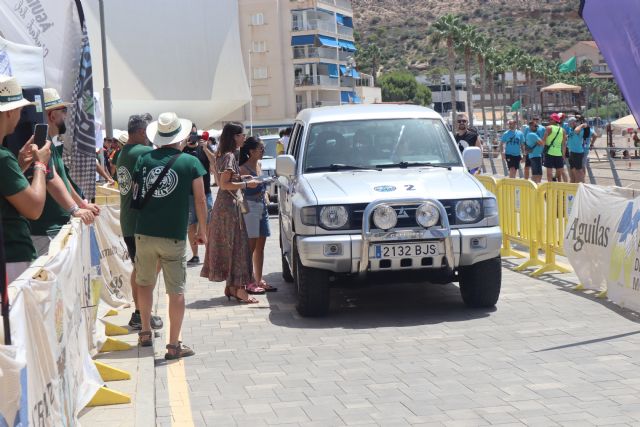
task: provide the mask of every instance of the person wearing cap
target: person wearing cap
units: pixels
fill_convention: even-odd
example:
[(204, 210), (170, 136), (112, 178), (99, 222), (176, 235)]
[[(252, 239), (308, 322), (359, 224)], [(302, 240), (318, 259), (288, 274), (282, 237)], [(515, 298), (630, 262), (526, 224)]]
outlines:
[[(521, 130), (525, 139), (525, 144), (527, 144), (529, 140), (527, 137), (530, 130), (534, 127), (533, 124), (535, 124), (536, 132), (539, 138), (542, 139), (546, 130), (544, 126), (540, 124), (540, 120), (538, 116), (534, 116), (529, 123), (524, 125)], [(528, 180), (530, 178), (532, 166), (531, 162), (532, 156), (528, 154), (525, 160), (524, 175), (524, 179)], [(542, 168), (542, 163), (540, 166), (540, 175)], [(543, 158), (540, 156), (540, 160)]]
[[(85, 202), (73, 186), (58, 150), (51, 150), (51, 158), (49, 162), (49, 171), (47, 183), (47, 195), (42, 215), (37, 219), (31, 221), (31, 233), (33, 241), (39, 256), (47, 253), (50, 242), (65, 224), (67, 224), (72, 216), (79, 218), (86, 224), (94, 223), (94, 215), (99, 214), (99, 209), (96, 205)], [(45, 110), (48, 123), (48, 139), (51, 140), (55, 137), (66, 132), (65, 120), (69, 103), (63, 102), (56, 89), (50, 88), (43, 89), (45, 105)]]
[(544, 142), (542, 138), (544, 135), (544, 130), (541, 135), (538, 128), (541, 127), (536, 120), (532, 120), (529, 122), (527, 135), (525, 139), (525, 150), (527, 153), (527, 157), (529, 161), (532, 175), (532, 180), (537, 184), (541, 182), (542, 176), (542, 159), (544, 146)]
[[(208, 173), (196, 157), (181, 154), (181, 145), (190, 134), (191, 122), (180, 118), (173, 112), (159, 114), (158, 120), (149, 124), (146, 130), (147, 136), (157, 149), (139, 156), (134, 169), (133, 197), (138, 201), (144, 201), (148, 191), (153, 191), (139, 210), (135, 228), (136, 253), (135, 262), (138, 299), (142, 325), (138, 340), (141, 346), (152, 346), (151, 317), (154, 289), (158, 273), (156, 266), (160, 264), (163, 274), (166, 291), (169, 297), (169, 342), (165, 356), (167, 360), (177, 359), (195, 354), (193, 350), (183, 345), (179, 339), (185, 308), (184, 296), (186, 280), (186, 246), (189, 194), (193, 193), (198, 223), (195, 242), (205, 244), (207, 239), (206, 206), (202, 176)], [(155, 189), (151, 188), (162, 173), (166, 173)]]
[(516, 178), (516, 173), (520, 168), (520, 164), (522, 160), (525, 139), (522, 132), (516, 129), (516, 124), (515, 120), (508, 120), (508, 130), (502, 135), (499, 149), (502, 155), (503, 160), (506, 160), (508, 167), (509, 178)]
[[(18, 160), (9, 149), (0, 145), (0, 205), (7, 280), (8, 284), (18, 277), (38, 257), (30, 235), (28, 219), (37, 219), (41, 214), (45, 203), (47, 166), (51, 153), (51, 142), (47, 141), (41, 149), (33, 143), (33, 137), (28, 140), (20, 151)], [(20, 119), (22, 109), (32, 103), (23, 98), (21, 86), (14, 77), (0, 75), (0, 140), (13, 133)], [(30, 167), (34, 170), (31, 183), (25, 178), (23, 171)]]
[(569, 172), (570, 182), (575, 183), (584, 182), (584, 165), (583, 161), (585, 153), (584, 146), (584, 130), (588, 125), (585, 123), (578, 124), (576, 117), (570, 117), (568, 120), (568, 124), (569, 130), (567, 140), (567, 144), (569, 152)]
[[(134, 311), (128, 324), (132, 329), (140, 330), (142, 326), (140, 310), (138, 303), (138, 288), (136, 280), (136, 267), (135, 263), (136, 253), (136, 241), (134, 236), (138, 212), (136, 209), (131, 209), (131, 204), (134, 168), (139, 157), (144, 154), (154, 150), (149, 145), (146, 133), (146, 128), (153, 118), (148, 114), (129, 116), (127, 134), (123, 133), (118, 139), (122, 141), (126, 135), (126, 143), (115, 158), (116, 175), (118, 179), (120, 196), (120, 223), (122, 234), (128, 253), (133, 265), (130, 281), (134, 303)], [(159, 329), (163, 327), (163, 320), (158, 316), (151, 316), (150, 324), (152, 329)]]
[(544, 165), (546, 169), (547, 181), (552, 183), (554, 175), (553, 172), (555, 169), (555, 175), (559, 181), (564, 182), (568, 181), (566, 172), (564, 166), (567, 135), (561, 125), (563, 118), (557, 113), (553, 113), (550, 117), (551, 123), (546, 128), (543, 138), (545, 145)]

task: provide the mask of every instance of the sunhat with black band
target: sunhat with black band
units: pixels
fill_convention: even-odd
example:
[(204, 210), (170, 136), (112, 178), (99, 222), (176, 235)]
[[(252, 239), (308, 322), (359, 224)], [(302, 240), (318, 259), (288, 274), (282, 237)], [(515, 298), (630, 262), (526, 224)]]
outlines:
[(21, 86), (14, 77), (0, 74), (0, 112), (5, 112), (29, 105), (33, 105), (33, 103), (25, 99), (24, 99)]
[(45, 109), (47, 111), (68, 107), (71, 103), (63, 101), (55, 88), (47, 88), (43, 89)]
[(160, 114), (157, 121), (151, 122), (146, 129), (146, 133), (149, 140), (156, 146), (164, 146), (180, 142), (187, 138), (191, 131), (191, 121), (186, 119), (181, 119), (173, 112), (166, 112)]

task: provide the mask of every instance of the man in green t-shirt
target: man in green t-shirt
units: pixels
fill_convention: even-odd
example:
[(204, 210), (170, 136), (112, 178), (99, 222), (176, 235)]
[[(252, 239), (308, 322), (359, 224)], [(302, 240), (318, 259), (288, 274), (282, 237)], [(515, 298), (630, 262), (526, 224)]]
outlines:
[[(181, 154), (182, 144), (190, 133), (191, 122), (177, 117), (176, 113), (162, 113), (156, 122), (149, 124), (146, 131), (148, 139), (159, 149), (140, 155), (134, 170), (133, 197), (145, 204), (139, 210), (135, 229), (136, 251), (136, 277), (138, 288), (138, 302), (141, 314), (142, 326), (138, 341), (143, 346), (152, 346), (152, 336), (150, 320), (154, 288), (158, 273), (156, 267), (159, 262), (163, 273), (166, 291), (169, 296), (169, 312), (170, 328), (166, 359), (177, 359), (195, 354), (191, 349), (183, 345), (179, 340), (185, 307), (184, 294), (186, 279), (186, 243), (190, 192), (194, 197), (198, 224), (196, 243), (206, 243), (206, 206), (203, 181), (203, 177), (207, 172), (196, 157)], [(154, 185), (164, 170), (166, 173), (154, 190)], [(146, 202), (145, 196), (151, 192)], [(165, 169), (170, 162), (174, 163)]]
[[(71, 216), (79, 218), (86, 224), (91, 224), (94, 220), (94, 216), (99, 214), (99, 207), (83, 200), (73, 187), (67, 173), (58, 149), (53, 149), (51, 153), (51, 157), (49, 166), (50, 172), (47, 178), (47, 195), (42, 215), (36, 220), (31, 222), (31, 236), (39, 256), (46, 254), (51, 240), (55, 237), (62, 227), (69, 222)], [(43, 89), (48, 128), (48, 135), (50, 140), (66, 132), (65, 120), (69, 103), (63, 102), (55, 89), (51, 88)]]
[[(138, 304), (135, 262), (136, 252), (136, 244), (134, 235), (138, 211), (130, 208), (132, 190), (132, 179), (135, 165), (140, 156), (151, 151), (146, 134), (146, 128), (152, 118), (149, 114), (130, 116), (128, 123), (128, 141), (117, 154), (115, 158), (115, 169), (119, 183), (120, 199), (120, 221), (122, 233), (130, 258), (133, 264), (133, 269), (130, 279), (135, 308), (128, 325), (134, 329), (141, 329), (141, 318)], [(156, 329), (162, 328), (163, 322), (159, 316), (151, 316), (151, 328)]]
[[(33, 144), (33, 136), (19, 152), (20, 163), (11, 151), (0, 145), (0, 213), (2, 220), (2, 234), (8, 284), (29, 267), (31, 262), (36, 259), (36, 252), (30, 236), (28, 219), (35, 219), (39, 217), (44, 206), (46, 190), (45, 177), (51, 150), (51, 143), (47, 142), (40, 150)], [(23, 98), (22, 89), (14, 77), (0, 75), (0, 140), (13, 133), (20, 119), (22, 107), (32, 104)], [(31, 185), (22, 172), (33, 164), (33, 177)]]

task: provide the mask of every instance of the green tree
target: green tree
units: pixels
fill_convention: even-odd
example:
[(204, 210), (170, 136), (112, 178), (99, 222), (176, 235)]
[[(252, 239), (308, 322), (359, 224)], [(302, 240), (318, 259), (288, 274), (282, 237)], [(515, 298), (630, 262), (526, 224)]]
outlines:
[(464, 25), (458, 32), (456, 40), (456, 48), (463, 54), (464, 60), (465, 79), (466, 83), (467, 105), (468, 110), (469, 124), (472, 125), (474, 120), (473, 113), (473, 83), (471, 77), (471, 66), (474, 51), (478, 37), (478, 33), (475, 27), (470, 25)]
[(381, 76), (378, 80), (378, 84), (381, 88), (383, 102), (410, 102), (426, 106), (431, 104), (432, 96), (431, 91), (424, 85), (419, 84), (411, 73), (404, 71), (392, 71)]
[(450, 14), (446, 14), (437, 19), (432, 25), (433, 33), (431, 41), (436, 46), (445, 43), (447, 47), (448, 56), (449, 80), (451, 93), (452, 115), (454, 121), (457, 112), (456, 105), (456, 92), (455, 69), (456, 62), (455, 45), (455, 40), (457, 39), (462, 23), (461, 19), (456, 15)]

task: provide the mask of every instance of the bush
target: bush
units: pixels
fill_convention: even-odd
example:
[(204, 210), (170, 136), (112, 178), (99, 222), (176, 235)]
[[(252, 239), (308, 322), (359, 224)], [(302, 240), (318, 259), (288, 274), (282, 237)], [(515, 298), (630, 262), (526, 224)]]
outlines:
[[(380, 86), (382, 91), (382, 100), (385, 102), (412, 102), (421, 105), (427, 105), (431, 104), (431, 92), (428, 87), (417, 83), (414, 76), (410, 73), (406, 71), (393, 71), (382, 75), (377, 81)], [(399, 64), (402, 64), (402, 59)]]

